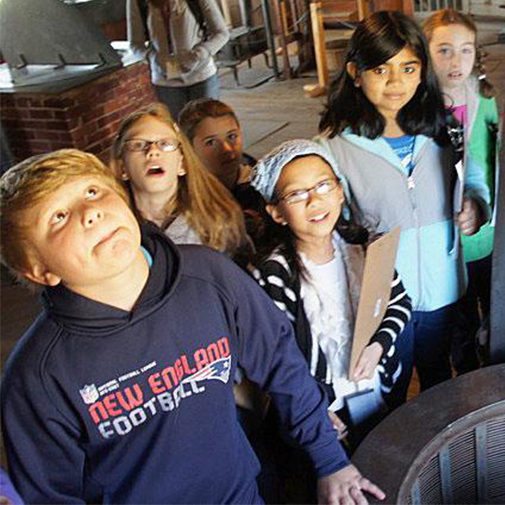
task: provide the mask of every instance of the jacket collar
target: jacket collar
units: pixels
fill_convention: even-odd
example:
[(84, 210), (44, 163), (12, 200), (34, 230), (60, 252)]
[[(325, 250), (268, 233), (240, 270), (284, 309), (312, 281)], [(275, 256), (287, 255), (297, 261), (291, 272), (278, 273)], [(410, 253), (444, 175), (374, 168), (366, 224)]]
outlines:
[[(399, 157), (396, 154), (387, 141), (380, 137), (376, 139), (370, 139), (364, 136), (356, 135), (348, 128), (341, 134), (344, 139), (353, 144), (383, 159), (403, 172)], [(431, 139), (423, 135), (416, 135), (414, 146), (413, 158), (415, 163), (419, 154)]]

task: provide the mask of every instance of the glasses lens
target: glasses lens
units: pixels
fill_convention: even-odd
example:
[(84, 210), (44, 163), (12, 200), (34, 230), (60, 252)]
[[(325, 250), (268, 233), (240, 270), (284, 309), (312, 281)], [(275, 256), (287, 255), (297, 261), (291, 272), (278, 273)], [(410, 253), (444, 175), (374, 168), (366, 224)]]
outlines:
[(165, 152), (172, 152), (178, 149), (179, 145), (178, 143), (171, 140), (166, 139), (162, 139), (158, 141), (157, 140), (156, 144), (160, 150), (164, 151)]
[(324, 195), (335, 189), (336, 185), (336, 181), (330, 180), (326, 180), (317, 185), (314, 189), (316, 193), (320, 195)]
[(308, 191), (296, 191), (285, 196), (284, 199), (288, 204), (294, 204), (307, 200), (308, 196)]
[(145, 150), (148, 143), (147, 141), (139, 139), (130, 139), (132, 140), (127, 140), (125, 143), (125, 148), (130, 151), (141, 151)]

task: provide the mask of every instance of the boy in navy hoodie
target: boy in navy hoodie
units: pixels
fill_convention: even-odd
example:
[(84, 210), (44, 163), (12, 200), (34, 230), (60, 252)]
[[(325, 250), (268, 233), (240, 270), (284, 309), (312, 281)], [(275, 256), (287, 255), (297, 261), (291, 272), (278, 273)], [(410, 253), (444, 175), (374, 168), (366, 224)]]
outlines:
[(260, 503), (255, 480), (259, 470), (257, 460), (237, 422), (232, 379), (239, 364), (249, 378), (268, 391), (289, 431), (311, 457), (318, 475), (319, 501), (326, 503), (366, 503), (363, 490), (383, 499), (384, 494), (349, 464), (327, 415), (325, 400), (310, 376), (286, 320), (257, 285), (222, 255), (200, 246), (175, 247), (161, 232), (151, 228), (141, 231), (128, 204), (128, 196), (101, 162), (91, 155), (72, 149), (31, 158), (8, 171), (0, 181), (1, 243), (2, 261), (21, 277), (43, 286), (44, 311), (17, 344), (8, 362), (2, 386), (3, 429), (8, 460), (15, 483), (27, 503)]

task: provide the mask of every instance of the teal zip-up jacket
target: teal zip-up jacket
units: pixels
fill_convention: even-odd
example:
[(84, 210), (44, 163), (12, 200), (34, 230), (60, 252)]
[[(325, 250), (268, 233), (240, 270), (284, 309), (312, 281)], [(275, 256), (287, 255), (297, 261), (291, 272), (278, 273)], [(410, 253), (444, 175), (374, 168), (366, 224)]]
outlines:
[[(477, 79), (471, 78), (466, 81), (465, 86), (468, 123), (465, 129), (465, 140), (466, 152), (479, 166), (483, 173), (485, 181), (490, 191), (492, 205), (495, 188), (496, 154), (497, 148), (497, 132), (499, 120), (497, 106), (495, 98), (486, 98), (479, 93)], [(462, 236), (462, 241), (464, 256), (467, 262), (477, 261), (486, 257), (492, 253), (494, 242), (494, 226), (489, 222), (482, 226), (479, 232), (471, 236)]]
[[(346, 132), (331, 139), (323, 137), (317, 139), (333, 157), (341, 173), (347, 180), (352, 207), (359, 221), (373, 233), (384, 233), (400, 225), (401, 232), (396, 264), (406, 289), (413, 302), (413, 309), (420, 311), (433, 311), (455, 302), (461, 297), (466, 288), (464, 261), (458, 247), (454, 248), (457, 231), (453, 219), (453, 199), (456, 176), (451, 149), (438, 146), (432, 139), (419, 134), (415, 139), (412, 174), (408, 176), (397, 155), (383, 138), (371, 139)], [(482, 172), (469, 156), (464, 179), (465, 196), (475, 198), (488, 214), (489, 191), (485, 183)]]

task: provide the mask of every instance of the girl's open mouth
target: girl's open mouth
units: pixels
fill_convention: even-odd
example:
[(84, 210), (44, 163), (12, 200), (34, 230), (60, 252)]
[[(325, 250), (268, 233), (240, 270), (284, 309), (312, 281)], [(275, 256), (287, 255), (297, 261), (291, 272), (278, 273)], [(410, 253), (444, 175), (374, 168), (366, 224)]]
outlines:
[(148, 167), (147, 174), (148, 176), (153, 175), (160, 175), (164, 173), (164, 171), (161, 167), (157, 166), (153, 166), (149, 168)]

